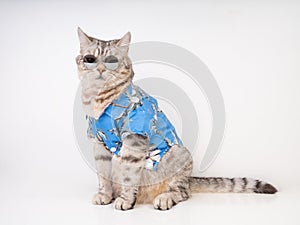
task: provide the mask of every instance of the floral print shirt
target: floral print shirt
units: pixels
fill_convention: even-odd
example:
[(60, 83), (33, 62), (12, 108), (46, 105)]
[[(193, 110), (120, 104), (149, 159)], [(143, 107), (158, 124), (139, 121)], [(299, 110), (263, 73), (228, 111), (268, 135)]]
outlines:
[(98, 119), (87, 116), (89, 121), (88, 136), (103, 142), (107, 150), (118, 156), (122, 145), (122, 140), (129, 134), (138, 134), (147, 136), (151, 147), (147, 153), (145, 168), (155, 170), (165, 153), (174, 145), (182, 145), (182, 142), (178, 136), (173, 126), (162, 111), (158, 107), (157, 100), (146, 93), (140, 87), (131, 84), (121, 95), (108, 106)]

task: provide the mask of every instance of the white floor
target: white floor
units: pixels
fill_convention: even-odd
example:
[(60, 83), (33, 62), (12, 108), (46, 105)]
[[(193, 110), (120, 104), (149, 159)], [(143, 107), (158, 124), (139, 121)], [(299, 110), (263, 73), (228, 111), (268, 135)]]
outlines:
[(282, 191), (275, 195), (229, 194), (197, 194), (187, 201), (176, 206), (172, 209), (168, 211), (158, 211), (153, 209), (151, 205), (138, 205), (132, 210), (126, 212), (115, 210), (112, 204), (107, 206), (96, 206), (91, 204), (91, 197), (95, 189), (91, 184), (92, 179), (81, 180), (74, 177), (70, 181), (67, 177), (59, 183), (50, 184), (41, 182), (28, 184), (24, 183), (10, 183), (5, 180), (1, 180), (0, 197), (0, 223), (5, 225), (14, 224), (42, 224), (46, 225), (59, 224), (128, 224), (132, 225), (145, 224), (222, 224), (241, 224), (245, 225), (256, 224), (284, 224), (295, 225), (300, 223), (299, 212), (300, 191), (291, 189)]
[[(0, 221), (0, 225), (95, 224), (131, 225), (152, 224), (228, 224), (255, 225), (277, 224), (300, 225), (300, 178), (299, 174), (300, 150), (300, 106), (299, 102), (300, 68), (300, 2), (291, 0), (237, 1), (233, 0), (223, 1), (89, 1), (0, 1), (0, 8), (0, 85)], [(226, 134), (221, 151), (215, 162), (202, 176), (254, 177), (271, 182), (280, 190), (277, 195), (198, 194), (168, 212), (156, 211), (149, 205), (140, 205), (130, 211), (115, 211), (111, 205), (105, 207), (91, 205), (91, 199), (96, 190), (97, 182), (95, 174), (88, 168), (77, 149), (73, 135), (72, 120), (73, 101), (79, 82), (74, 61), (79, 49), (76, 31), (78, 25), (92, 35), (105, 39), (116, 38), (131, 30), (133, 42), (150, 41), (159, 41), (173, 43), (189, 50), (199, 56), (212, 72), (224, 96), (226, 111)], [(194, 93), (191, 99), (197, 99), (198, 94)]]

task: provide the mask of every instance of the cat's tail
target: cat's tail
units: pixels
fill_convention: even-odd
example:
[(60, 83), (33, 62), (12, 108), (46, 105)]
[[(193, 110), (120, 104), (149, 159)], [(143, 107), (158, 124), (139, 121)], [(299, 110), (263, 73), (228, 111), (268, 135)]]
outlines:
[(248, 178), (231, 178), (211, 177), (189, 177), (190, 188), (193, 193), (209, 192), (218, 193), (256, 193), (269, 194), (273, 194), (277, 192), (276, 188), (270, 184), (256, 179)]

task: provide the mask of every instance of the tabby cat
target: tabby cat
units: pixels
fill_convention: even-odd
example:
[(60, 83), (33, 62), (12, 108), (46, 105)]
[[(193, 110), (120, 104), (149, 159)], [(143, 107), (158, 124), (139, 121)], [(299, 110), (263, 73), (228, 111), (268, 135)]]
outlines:
[(270, 184), (258, 180), (247, 178), (192, 177), (192, 158), (189, 151), (184, 147), (174, 128), (163, 112), (159, 108), (156, 100), (141, 89), (132, 83), (134, 73), (128, 53), (131, 36), (129, 32), (120, 39), (105, 41), (88, 36), (78, 27), (78, 34), (80, 42), (80, 53), (76, 59), (82, 90), (82, 103), (87, 116), (87, 120), (89, 124), (87, 135), (94, 143), (94, 154), (99, 182), (99, 189), (92, 202), (98, 205), (110, 204), (115, 199), (115, 209), (126, 210), (132, 209), (136, 203), (152, 203), (155, 209), (168, 210), (178, 203), (188, 199), (192, 193), (207, 192), (263, 193), (273, 194), (278, 191)]

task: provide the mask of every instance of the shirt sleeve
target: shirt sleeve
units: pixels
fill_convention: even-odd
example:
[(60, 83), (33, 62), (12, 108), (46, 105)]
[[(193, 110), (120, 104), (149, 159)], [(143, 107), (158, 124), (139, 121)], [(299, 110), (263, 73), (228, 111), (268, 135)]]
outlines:
[(92, 118), (90, 118), (90, 117), (86, 115), (86, 120), (88, 120), (87, 135), (88, 138), (93, 138), (95, 137), (93, 129)]

